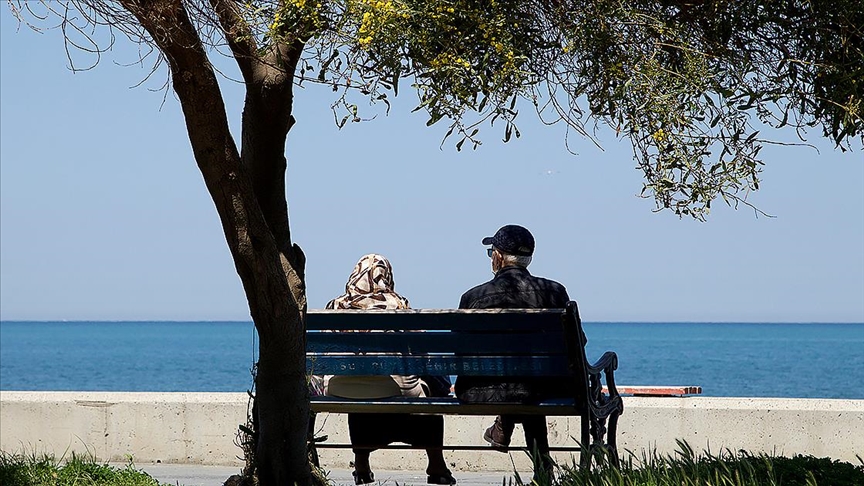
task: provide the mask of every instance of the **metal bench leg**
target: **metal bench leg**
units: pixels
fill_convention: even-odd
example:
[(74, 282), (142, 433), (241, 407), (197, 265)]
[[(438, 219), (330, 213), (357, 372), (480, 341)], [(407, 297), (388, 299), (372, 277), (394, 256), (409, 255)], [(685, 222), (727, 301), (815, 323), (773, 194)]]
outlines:
[(317, 468), (320, 468), (319, 456), (317, 452), (316, 441), (314, 435), (316, 417), (316, 413), (310, 411), (307, 438), (307, 450), (309, 458), (311, 464)]
[(587, 468), (590, 469), (592, 455), (591, 446), (589, 414), (586, 413), (581, 416), (580, 453), (580, 465), (583, 469)]
[(609, 460), (612, 465), (617, 468), (619, 467), (619, 458), (617, 448), (617, 424), (620, 413), (618, 412), (614, 412), (609, 416), (608, 439), (607, 443), (608, 445), (608, 450)]

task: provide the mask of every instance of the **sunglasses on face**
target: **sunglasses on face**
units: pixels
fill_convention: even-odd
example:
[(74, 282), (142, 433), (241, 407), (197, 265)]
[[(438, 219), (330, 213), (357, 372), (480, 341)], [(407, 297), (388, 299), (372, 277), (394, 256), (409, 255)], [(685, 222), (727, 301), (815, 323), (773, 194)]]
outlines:
[(492, 257), (494, 250), (494, 248), (487, 248), (487, 255), (490, 259)]

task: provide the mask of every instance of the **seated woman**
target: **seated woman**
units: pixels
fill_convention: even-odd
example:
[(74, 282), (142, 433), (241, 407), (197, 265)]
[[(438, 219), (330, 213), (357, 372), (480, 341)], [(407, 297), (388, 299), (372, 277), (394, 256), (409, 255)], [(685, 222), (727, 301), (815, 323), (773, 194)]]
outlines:
[[(357, 485), (374, 482), (374, 478), (369, 461), (370, 453), (378, 446), (401, 442), (426, 448), (428, 460), (426, 471), (428, 484), (452, 485), (456, 482), (447, 466), (442, 452), (444, 425), (441, 415), (371, 414), (348, 413), (349, 433), (355, 458), (353, 476)], [(348, 280), (345, 294), (330, 301), (325, 308), (332, 309), (409, 309), (409, 301), (395, 292), (391, 263), (381, 255), (370, 254), (362, 257), (355, 267)], [(315, 378), (317, 386), (324, 395), (352, 398), (382, 398), (398, 396), (417, 397), (438, 396), (425, 380), (417, 376), (384, 375), (380, 376), (353, 376), (327, 375)]]

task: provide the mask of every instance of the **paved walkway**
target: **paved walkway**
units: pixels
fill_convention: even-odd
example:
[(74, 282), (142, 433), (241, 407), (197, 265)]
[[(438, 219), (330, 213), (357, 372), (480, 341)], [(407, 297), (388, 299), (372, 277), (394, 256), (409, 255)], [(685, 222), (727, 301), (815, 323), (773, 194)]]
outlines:
[[(161, 464), (136, 464), (135, 467), (146, 472), (163, 484), (168, 484), (172, 486), (222, 486), (224, 481), (230, 476), (241, 472), (238, 467)], [(421, 471), (395, 471), (375, 470), (376, 484), (394, 486), (426, 486), (426, 475)], [(501, 472), (453, 472), (460, 486), (501, 486), (503, 480), (511, 477), (513, 473)], [(351, 470), (330, 470), (329, 477), (337, 486), (354, 486)], [(524, 479), (530, 479), (531, 473), (520, 473)]]

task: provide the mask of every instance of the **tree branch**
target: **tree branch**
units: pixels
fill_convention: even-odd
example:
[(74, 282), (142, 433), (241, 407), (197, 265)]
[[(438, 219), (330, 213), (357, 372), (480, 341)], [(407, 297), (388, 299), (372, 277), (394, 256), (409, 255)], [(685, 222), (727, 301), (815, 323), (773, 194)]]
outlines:
[(228, 0), (210, 0), (211, 5), (218, 17), (221, 29), (232, 52), (246, 83), (252, 80), (254, 62), (258, 59), (257, 50), (254, 36), (246, 21), (238, 14), (236, 1)]
[[(140, 21), (164, 55), (170, 67), (174, 89), (181, 103), (194, 156), (218, 212), (226, 239), (249, 302), (251, 311), (262, 340), (284, 335), (283, 323), (296, 322), (298, 313), (305, 309), (305, 300), (299, 302), (292, 284), (297, 281), (285, 267), (284, 262), (259, 203), (257, 195), (229, 129), (224, 103), (216, 76), (203, 44), (181, 0), (160, 0), (143, 3), (136, 0), (121, 0), (122, 4)], [(272, 302), (271, 295), (285, 296), (281, 302)], [(266, 127), (267, 119), (261, 121)]]

